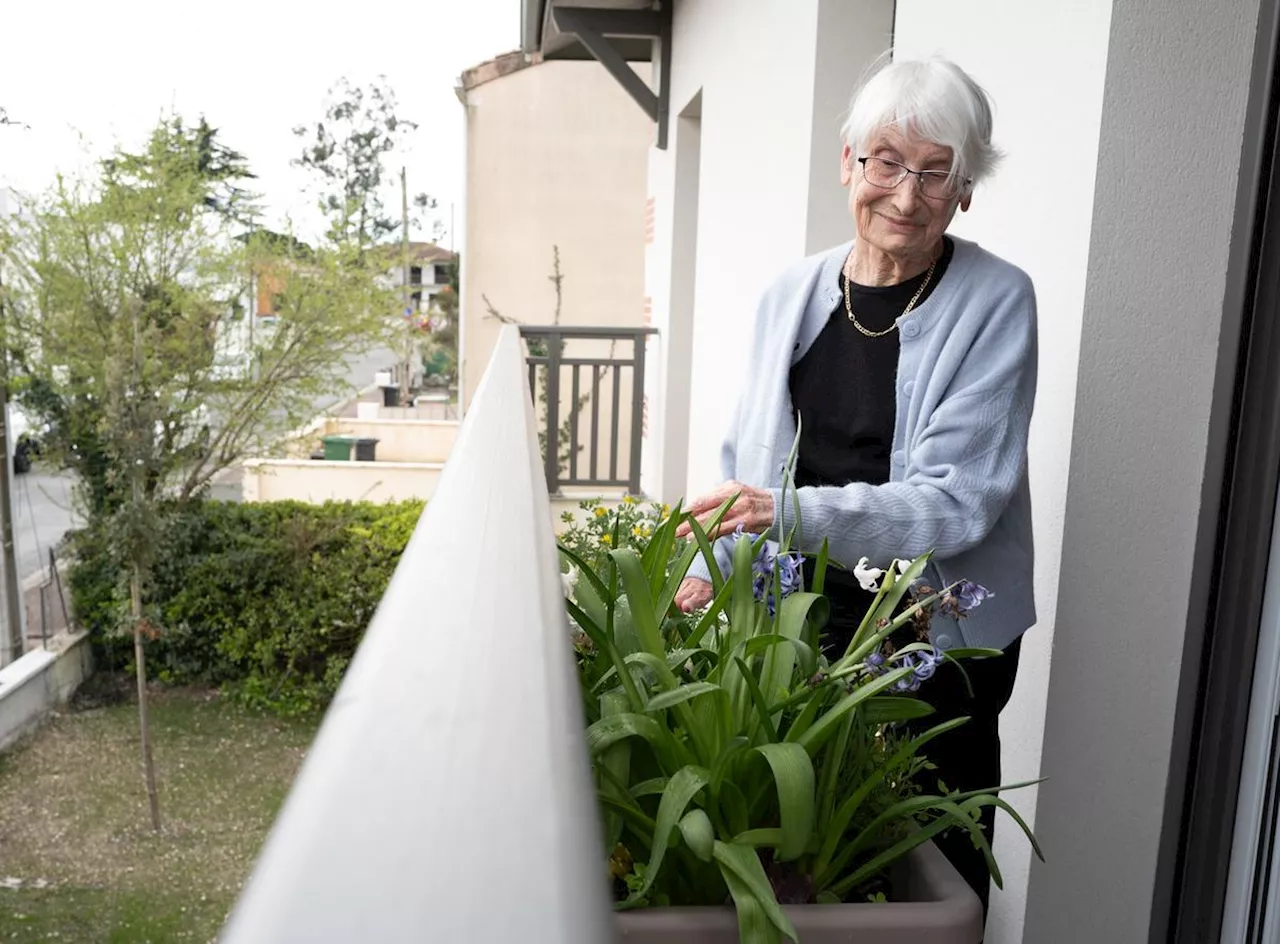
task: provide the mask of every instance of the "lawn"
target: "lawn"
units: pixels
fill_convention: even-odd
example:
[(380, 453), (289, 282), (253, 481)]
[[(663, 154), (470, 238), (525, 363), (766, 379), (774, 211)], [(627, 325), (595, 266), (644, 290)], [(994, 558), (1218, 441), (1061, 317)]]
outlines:
[(237, 895), (313, 735), (316, 725), (251, 714), (205, 691), (159, 692), (152, 699), (152, 726), (164, 829), (157, 835), (150, 828), (140, 770), (136, 706), (111, 696), (119, 687), (98, 682), (99, 695), (81, 699), (79, 707), (57, 717), (27, 741), (0, 755), (0, 942), (53, 940), (91, 944), (160, 944), (171, 941), (212, 941)]

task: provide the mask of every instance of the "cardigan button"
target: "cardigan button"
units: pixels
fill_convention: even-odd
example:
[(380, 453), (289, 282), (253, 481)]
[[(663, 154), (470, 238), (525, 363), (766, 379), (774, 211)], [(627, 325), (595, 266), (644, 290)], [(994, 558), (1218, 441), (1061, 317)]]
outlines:
[(893, 464), (897, 465), (901, 465), (905, 464), (905, 452), (902, 450), (895, 450), (891, 457)]
[(910, 340), (915, 338), (919, 335), (920, 327), (918, 323), (914, 321), (909, 321), (901, 326), (901, 333), (903, 337)]
[(941, 650), (946, 650), (953, 647), (953, 640), (948, 634), (941, 634), (936, 637), (935, 643), (936, 647)]
[(903, 386), (903, 394), (909, 397), (914, 393), (915, 385), (914, 381), (908, 379)]

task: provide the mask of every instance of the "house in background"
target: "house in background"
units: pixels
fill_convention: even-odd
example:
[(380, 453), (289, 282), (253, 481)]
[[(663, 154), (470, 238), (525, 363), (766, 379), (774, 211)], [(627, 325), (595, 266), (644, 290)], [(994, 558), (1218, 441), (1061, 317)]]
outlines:
[[(643, 270), (660, 352), (648, 362), (643, 491), (667, 500), (700, 493), (719, 481), (718, 450), (738, 386), (747, 381), (750, 328), (757, 299), (783, 264), (848, 239), (853, 229), (837, 173), (843, 112), (862, 72), (891, 45), (899, 58), (944, 53), (970, 71), (996, 101), (996, 138), (1008, 158), (952, 229), (1026, 269), (1036, 283), (1040, 307), (1040, 381), (1030, 455), (1037, 549), (1038, 624), (1026, 637), (1018, 686), (1002, 721), (1007, 780), (1047, 779), (1015, 797), (1042, 839), (1048, 862), (1038, 864), (1006, 827), (995, 838), (1006, 887), (994, 897), (987, 941), (1043, 944), (1252, 941), (1277, 939), (1276, 784), (1275, 707), (1280, 701), (1280, 559), (1271, 562), (1270, 542), (1280, 475), (1280, 330), (1280, 229), (1273, 200), (1279, 94), (1274, 82), (1280, 7), (1276, 0), (1168, 0), (1159, 4), (1034, 0), (522, 0), (524, 49), (549, 61), (528, 74), (594, 57), (652, 126), (646, 192), (654, 217)], [(505, 257), (538, 253), (538, 243), (513, 233)], [(569, 161), (582, 147), (568, 128), (559, 151)], [(636, 257), (619, 251), (604, 267), (631, 270)]]
[(562, 479), (552, 483), (553, 493), (570, 494), (579, 482), (589, 495), (640, 489), (631, 472), (636, 431), (643, 425), (643, 393), (634, 384), (636, 358), (643, 360), (649, 312), (644, 283), (644, 245), (648, 237), (647, 174), (653, 126), (611, 78), (593, 62), (554, 61), (514, 51), (463, 72), (456, 91), (466, 110), (466, 236), (462, 253), (460, 339), (460, 404), (465, 413), (492, 353), (504, 321), (530, 326), (597, 329), (594, 336), (555, 340), (533, 338), (531, 350), (600, 362), (559, 372), (537, 367), (540, 411), (546, 417), (548, 376), (564, 377), (555, 399)]

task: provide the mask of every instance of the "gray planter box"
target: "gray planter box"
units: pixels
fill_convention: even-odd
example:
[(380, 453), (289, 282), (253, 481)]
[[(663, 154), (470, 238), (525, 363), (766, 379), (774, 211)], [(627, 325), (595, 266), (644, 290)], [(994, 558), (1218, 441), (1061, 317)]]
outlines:
[[(979, 944), (984, 934), (980, 901), (933, 843), (927, 843), (908, 854), (894, 884), (905, 892), (906, 902), (788, 906), (784, 909), (794, 924), (801, 944), (950, 944)], [(632, 944), (738, 944), (737, 921), (732, 906), (657, 908), (616, 913), (620, 939)]]

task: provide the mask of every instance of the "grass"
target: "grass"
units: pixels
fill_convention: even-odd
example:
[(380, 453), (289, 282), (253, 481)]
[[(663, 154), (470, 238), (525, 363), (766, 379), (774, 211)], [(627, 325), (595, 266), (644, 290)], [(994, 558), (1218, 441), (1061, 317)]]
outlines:
[(62, 714), (22, 744), (0, 756), (0, 942), (52, 940), (98, 944), (161, 944), (172, 941), (213, 941), (237, 895), (315, 731), (315, 723), (288, 721), (252, 714), (204, 691), (167, 691), (152, 696), (152, 728), (164, 829), (158, 834), (151, 832), (141, 775), (135, 704), (86, 700), (91, 707)]

